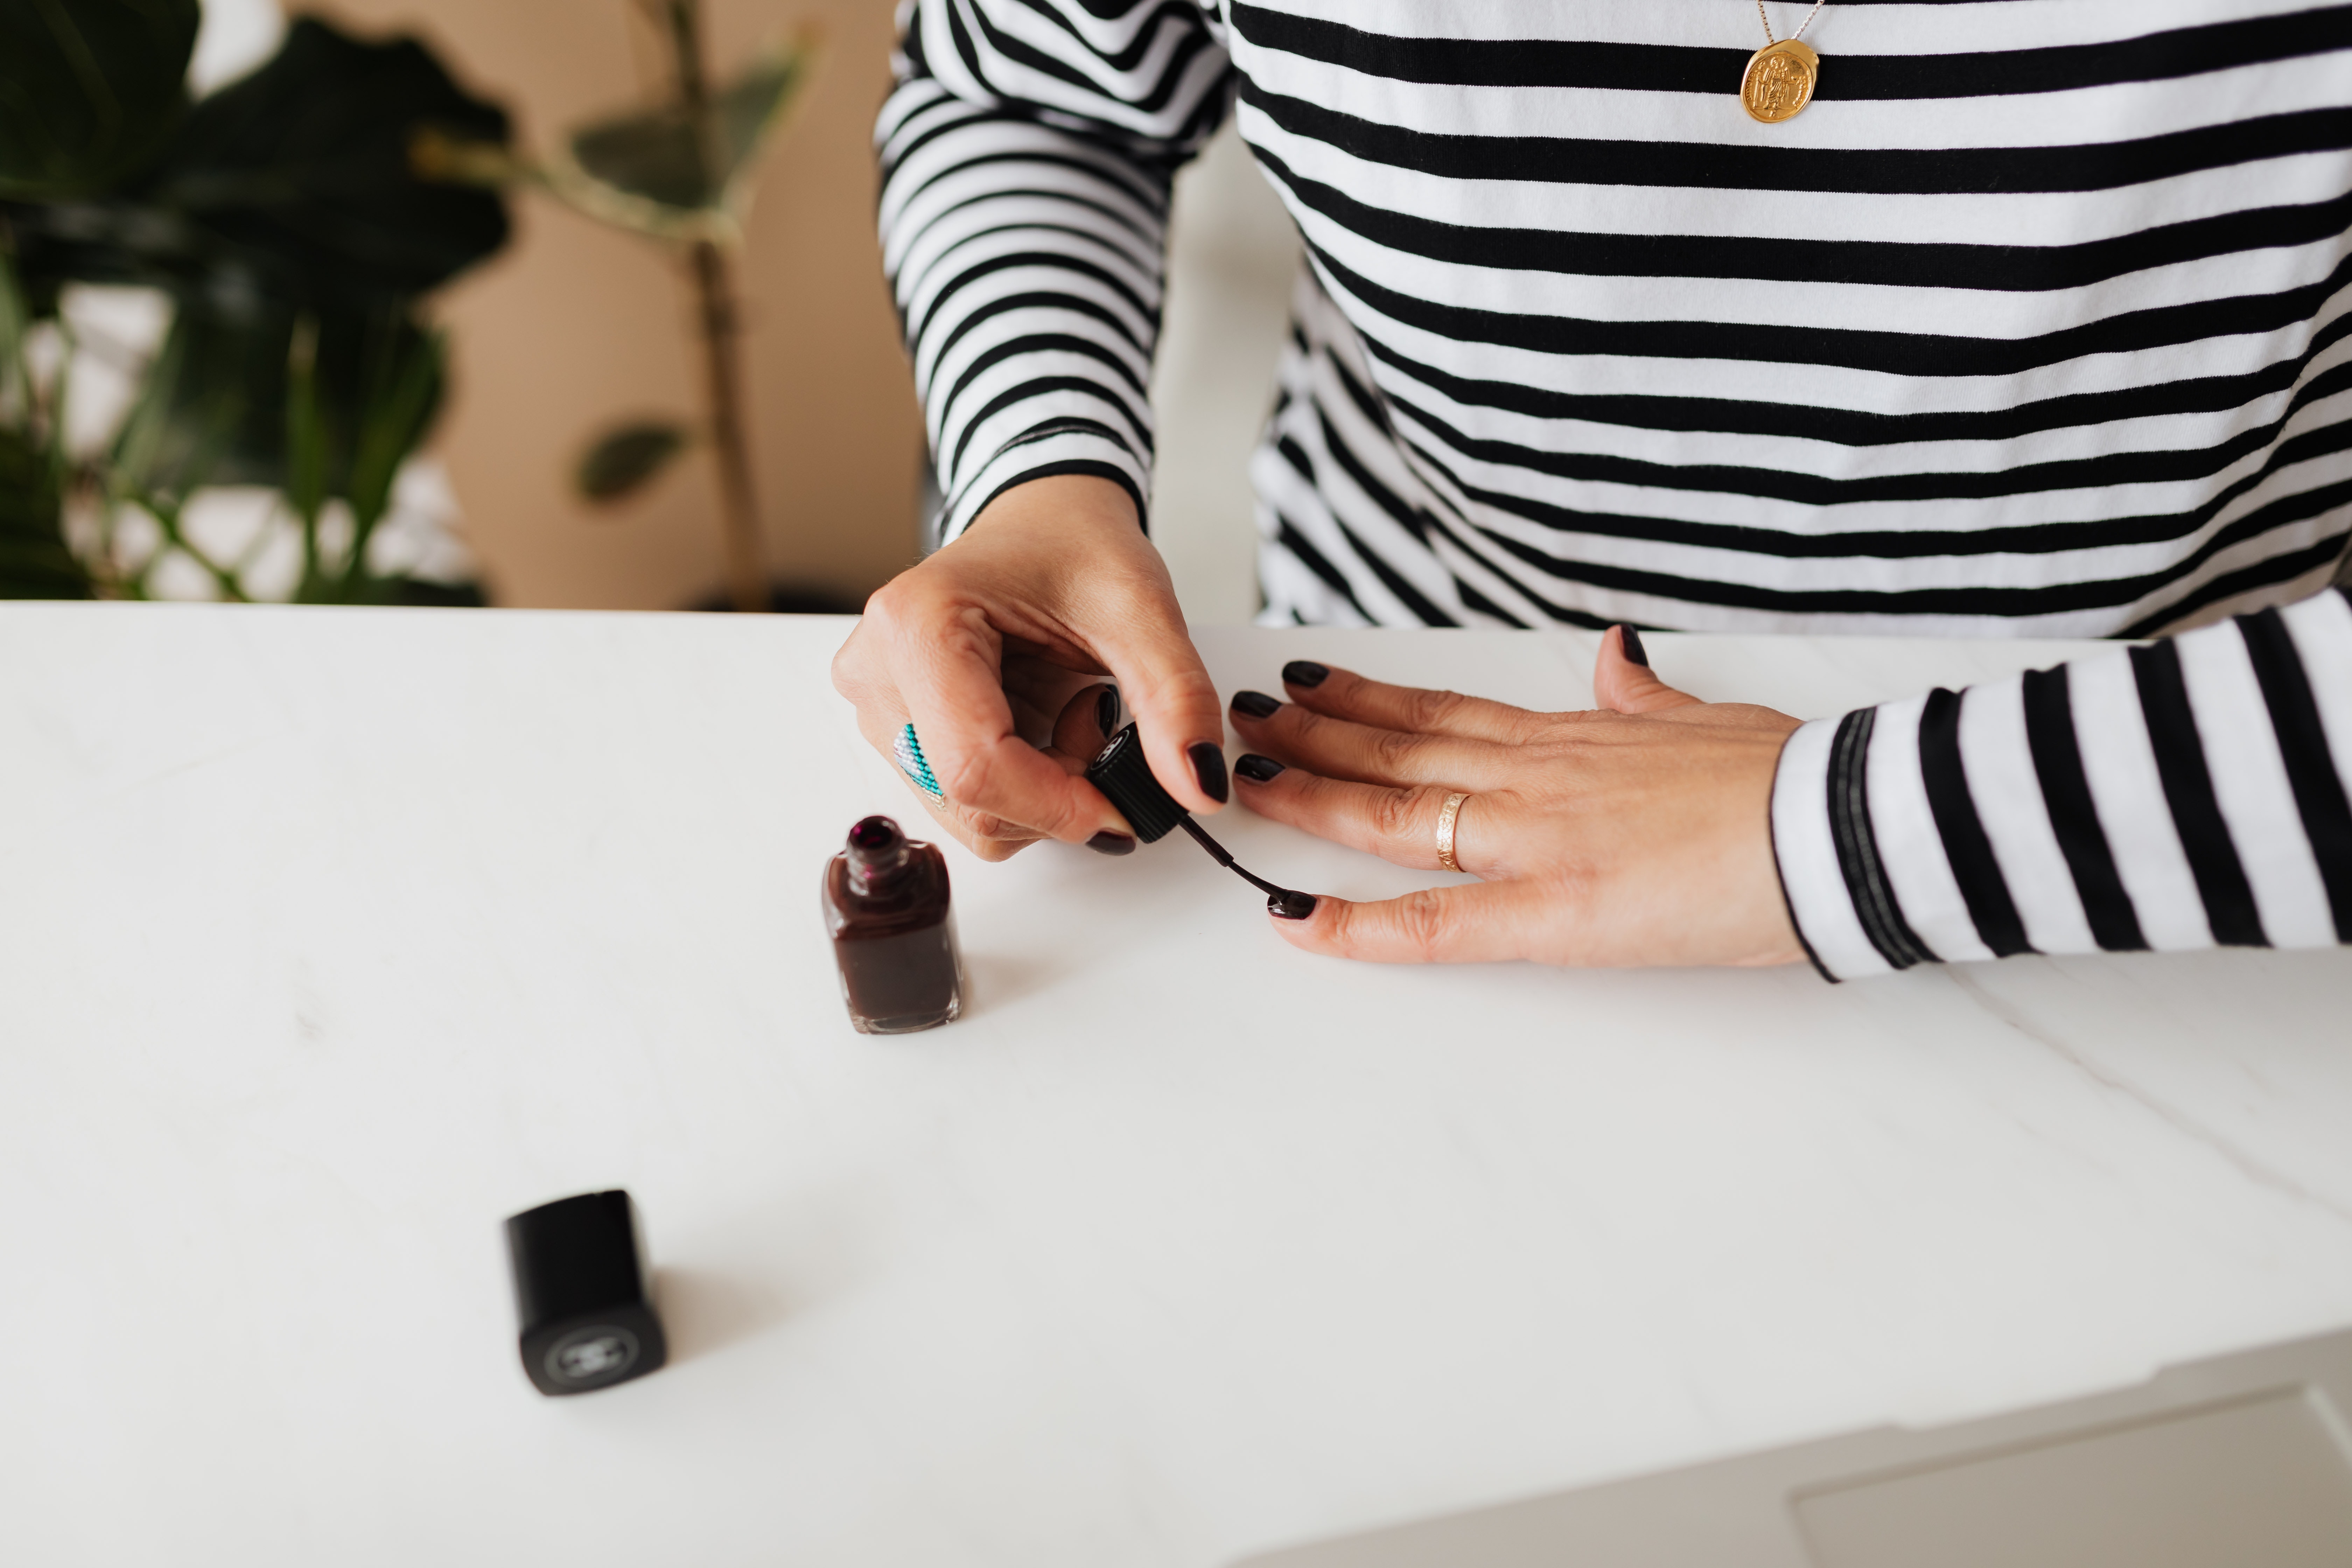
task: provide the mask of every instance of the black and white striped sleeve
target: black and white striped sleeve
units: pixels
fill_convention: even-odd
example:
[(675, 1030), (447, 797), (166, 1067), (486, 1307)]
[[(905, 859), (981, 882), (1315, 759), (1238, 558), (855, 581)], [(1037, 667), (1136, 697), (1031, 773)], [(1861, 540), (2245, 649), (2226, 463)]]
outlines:
[(1190, 0), (912, 0), (903, 7), (896, 86), (876, 126), (883, 175), (879, 218), (886, 262), (922, 397), (944, 505), (940, 541), (953, 539), (992, 498), (1013, 485), (1055, 473), (1094, 473), (1123, 484), (1142, 511), (1149, 492), (1152, 429), (1147, 390), (1160, 313), (1165, 217), (1172, 173), (1230, 109), (1232, 68), (1213, 22)]
[(2012, 955), (2252, 944), (2308, 949), (2352, 940), (2352, 599), (2334, 588), (2305, 601), (2002, 681), (1866, 709), (1801, 726), (1782, 752), (1771, 807), (1775, 847), (1791, 913), (1814, 962), (1833, 980), (1884, 973), (1919, 963)]

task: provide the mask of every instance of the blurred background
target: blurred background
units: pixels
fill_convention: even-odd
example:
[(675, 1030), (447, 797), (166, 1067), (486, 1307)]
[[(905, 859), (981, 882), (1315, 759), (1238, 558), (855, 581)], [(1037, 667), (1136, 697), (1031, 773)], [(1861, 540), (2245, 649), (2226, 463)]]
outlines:
[[(27, 339), (28, 364), (72, 356), (74, 394), (57, 409), (60, 449), (79, 465), (66, 486), (63, 529), (77, 552), (90, 555), (96, 508), (129, 517), (102, 545), (128, 563), (91, 591), (120, 595), (436, 602), (440, 584), (472, 585), (498, 606), (658, 609), (724, 605), (730, 578), (722, 462), (698, 420), (709, 393), (692, 229), (673, 207), (630, 202), (660, 176), (625, 160), (602, 167), (581, 132), (675, 93), (678, 54), (646, 0), (335, 0), (293, 9), (366, 44), (415, 37), (465, 98), (505, 110), (508, 137), (451, 144), (450, 178), (507, 185), (507, 242), (415, 299), (417, 321), (441, 331), (441, 397), (354, 551), (348, 546), (365, 478), (330, 479), (309, 514), (328, 542), (299, 545), (300, 452), (260, 486), (217, 466), (169, 502), (192, 554), (159, 551), (120, 461), (181, 297), (142, 281), (72, 280)], [(700, 48), (719, 102), (744, 105), (745, 170), (724, 203), (739, 224), (723, 247), (737, 329), (745, 480), (761, 565), (790, 608), (849, 608), (919, 556), (929, 493), (921, 426), (875, 241), (872, 121), (888, 85), (891, 0), (700, 0)], [(1268, 407), (1297, 250), (1296, 231), (1230, 131), (1180, 176), (1164, 332), (1154, 393), (1161, 426), (1154, 531), (1194, 625), (1244, 623), (1258, 608), (1245, 458)], [(275, 0), (205, 0), (187, 79), (199, 101), (268, 65), (286, 47), (292, 21)], [(15, 210), (18, 224), (65, 234), (78, 207)], [(335, 540), (367, 560), (335, 565)]]

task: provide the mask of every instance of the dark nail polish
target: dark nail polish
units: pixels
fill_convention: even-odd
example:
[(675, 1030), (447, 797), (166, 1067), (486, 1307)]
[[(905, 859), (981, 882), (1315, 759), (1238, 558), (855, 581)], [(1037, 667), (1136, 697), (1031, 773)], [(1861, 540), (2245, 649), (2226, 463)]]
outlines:
[(1649, 668), (1649, 662), (1637, 631), (1631, 625), (1621, 625), (1622, 652), (1629, 661), (1645, 668)]
[(1306, 660), (1293, 660), (1285, 665), (1282, 673), (1284, 681), (1289, 685), (1307, 689), (1318, 687), (1329, 675), (1328, 668), (1316, 662)]
[(950, 879), (946, 859), (936, 845), (908, 840), (892, 819), (879, 816), (864, 818), (851, 829), (845, 848), (826, 864), (821, 900), (854, 1028), (867, 1034), (902, 1034), (932, 1027), (953, 1020), (961, 1009), (963, 973), (951, 915)]
[(1318, 902), (1314, 896), (1301, 892), (1293, 891), (1269, 896), (1267, 901), (1268, 912), (1278, 918), (1294, 921), (1305, 920), (1313, 913)]
[(1283, 704), (1277, 700), (1255, 690), (1242, 690), (1233, 697), (1231, 706), (1236, 710), (1253, 719), (1262, 720), (1271, 717)]
[(1269, 757), (1255, 753), (1244, 753), (1234, 764), (1234, 771), (1240, 776), (1251, 782), (1266, 783), (1285, 770), (1286, 764)]
[(1097, 705), (1097, 730), (1107, 739), (1115, 731), (1118, 710), (1118, 697), (1115, 688), (1106, 686), (1100, 689)]
[(1106, 830), (1096, 835), (1087, 841), (1086, 847), (1097, 853), (1109, 856), (1123, 856), (1132, 853), (1137, 847), (1137, 840), (1129, 836)]
[(1228, 800), (1230, 792), (1224, 756), (1220, 746), (1203, 741), (1188, 748), (1188, 755), (1192, 764), (1200, 789), (1212, 799), (1221, 804)]

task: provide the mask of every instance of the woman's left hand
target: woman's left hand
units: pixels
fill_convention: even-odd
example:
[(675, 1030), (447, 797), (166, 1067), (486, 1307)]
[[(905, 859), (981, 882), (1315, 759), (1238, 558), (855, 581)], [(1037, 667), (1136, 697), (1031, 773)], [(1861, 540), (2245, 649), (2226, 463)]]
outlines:
[(1454, 828), (1455, 862), (1484, 885), (1442, 887), (1369, 904), (1318, 895), (1305, 918), (1273, 920), (1294, 946), (1332, 955), (1391, 963), (1526, 959), (1559, 965), (1774, 964), (1803, 957), (1778, 879), (1769, 829), (1769, 798), (1780, 747), (1799, 721), (1759, 706), (1704, 703), (1659, 681), (1646, 665), (1626, 658), (1622, 627), (1604, 637), (1595, 677), (1596, 710), (1544, 714), (1454, 693), (1392, 686), (1301, 660), (1285, 668), (1287, 703), (1248, 691), (1235, 696), (1230, 717), (1252, 752), (1235, 767), (1241, 798), (1254, 812), (1412, 868), (1440, 869), (1435, 830), (1447, 795), (1467, 791)]

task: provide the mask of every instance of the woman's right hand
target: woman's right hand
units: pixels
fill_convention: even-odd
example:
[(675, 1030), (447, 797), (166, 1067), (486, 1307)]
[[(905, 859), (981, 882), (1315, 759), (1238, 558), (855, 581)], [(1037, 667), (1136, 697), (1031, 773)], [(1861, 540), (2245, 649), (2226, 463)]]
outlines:
[(1097, 719), (1100, 680), (1113, 679), (1139, 725), (1157, 780), (1191, 811), (1214, 811), (1228, 796), (1218, 696), (1188, 636), (1165, 564), (1140, 528), (1128, 492), (1107, 479), (1072, 475), (1034, 479), (1000, 494), (958, 538), (879, 590), (832, 665), (835, 688), (856, 706), (861, 731), (886, 757), (909, 721), (947, 801), (924, 805), (945, 829), (986, 859), (1002, 859), (1041, 837), (1082, 843), (1116, 854), (1134, 847), (1129, 828), (1108, 802), (1079, 775), (1104, 737)]

